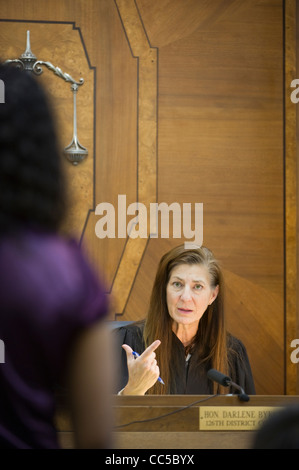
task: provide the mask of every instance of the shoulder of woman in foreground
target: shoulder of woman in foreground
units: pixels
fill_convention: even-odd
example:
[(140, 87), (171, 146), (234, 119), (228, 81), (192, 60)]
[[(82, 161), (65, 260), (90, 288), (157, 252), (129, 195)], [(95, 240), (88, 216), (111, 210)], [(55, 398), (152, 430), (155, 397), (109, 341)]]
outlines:
[[(105, 296), (105, 289), (102, 281), (92, 267), (77, 241), (51, 233), (40, 231), (31, 231), (27, 230), (13, 237), (6, 237), (1, 239), (0, 248), (0, 258), (2, 266), (6, 273), (6, 284), (12, 284), (18, 295), (17, 302), (27, 305), (38, 305), (40, 312), (44, 306), (43, 311), (64, 311), (67, 316), (75, 315), (76, 311), (102, 310), (107, 310), (107, 300)], [(0, 290), (1, 296), (7, 298), (12, 293), (3, 286)], [(88, 312), (84, 315), (88, 317)]]

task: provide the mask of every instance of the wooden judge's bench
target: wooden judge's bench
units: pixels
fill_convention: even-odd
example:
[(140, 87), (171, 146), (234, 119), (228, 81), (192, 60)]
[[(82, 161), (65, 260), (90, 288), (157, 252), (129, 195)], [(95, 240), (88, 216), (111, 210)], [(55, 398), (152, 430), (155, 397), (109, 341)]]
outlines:
[[(230, 396), (226, 395), (215, 396), (170, 395), (166, 396), (114, 396), (114, 408), (115, 424), (113, 448), (118, 449), (244, 449), (252, 447), (253, 439), (256, 430), (273, 412), (290, 405), (299, 404), (299, 396), (250, 396), (250, 402), (241, 402), (237, 395)], [(57, 412), (57, 424), (60, 444), (64, 448), (73, 448), (73, 433), (66, 409), (62, 407)]]

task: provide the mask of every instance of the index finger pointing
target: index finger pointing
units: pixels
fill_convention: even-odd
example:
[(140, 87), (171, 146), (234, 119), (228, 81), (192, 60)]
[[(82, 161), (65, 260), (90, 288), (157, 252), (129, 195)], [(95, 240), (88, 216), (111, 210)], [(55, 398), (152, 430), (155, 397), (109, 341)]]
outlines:
[(159, 340), (155, 340), (142, 354), (143, 357), (147, 357), (148, 356), (154, 351), (158, 348), (161, 343), (161, 341)]

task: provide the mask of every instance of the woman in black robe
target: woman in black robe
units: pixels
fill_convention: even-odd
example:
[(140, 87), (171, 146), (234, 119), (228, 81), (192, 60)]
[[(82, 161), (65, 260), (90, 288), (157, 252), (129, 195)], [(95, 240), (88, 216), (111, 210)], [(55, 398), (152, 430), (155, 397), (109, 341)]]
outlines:
[(205, 247), (188, 249), (182, 245), (171, 250), (161, 258), (152, 291), (148, 313), (144, 321), (136, 322), (116, 330), (116, 349), (121, 352), (121, 365), (117, 392), (126, 395), (163, 394), (199, 394), (230, 393), (228, 389), (210, 380), (207, 376), (208, 369), (214, 368), (231, 377), (232, 381), (241, 386), (247, 394), (255, 394), (255, 387), (247, 352), (242, 342), (226, 331), (223, 303), (223, 280), (221, 270), (211, 251)]

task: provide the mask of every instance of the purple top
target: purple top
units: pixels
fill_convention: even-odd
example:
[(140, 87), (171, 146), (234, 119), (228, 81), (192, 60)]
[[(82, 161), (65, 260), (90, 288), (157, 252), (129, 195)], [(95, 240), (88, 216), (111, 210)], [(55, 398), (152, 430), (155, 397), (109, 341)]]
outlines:
[(108, 313), (107, 300), (104, 291), (82, 255), (76, 242), (68, 242), (54, 235), (39, 234), (30, 232), (21, 237), (0, 239), (0, 339), (4, 342), (5, 362), (0, 364), (0, 448), (59, 448), (53, 420), (55, 409), (54, 388), (64, 377), (68, 355), (76, 334), (83, 328), (104, 317)]

